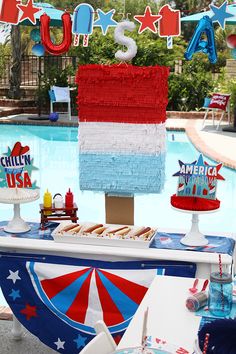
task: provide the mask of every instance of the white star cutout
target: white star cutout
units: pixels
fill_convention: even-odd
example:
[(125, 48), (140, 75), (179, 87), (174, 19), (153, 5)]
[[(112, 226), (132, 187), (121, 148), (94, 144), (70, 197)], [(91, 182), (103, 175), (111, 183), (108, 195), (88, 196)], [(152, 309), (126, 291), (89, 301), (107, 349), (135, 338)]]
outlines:
[(7, 279), (12, 280), (14, 284), (15, 284), (17, 280), (21, 280), (20, 276), (19, 275), (19, 270), (18, 270), (14, 272), (10, 270), (9, 271), (10, 274), (7, 278)]
[(55, 341), (54, 343), (57, 347), (57, 350), (61, 349), (65, 349), (64, 348), (65, 341), (61, 341), (59, 337), (56, 343)]

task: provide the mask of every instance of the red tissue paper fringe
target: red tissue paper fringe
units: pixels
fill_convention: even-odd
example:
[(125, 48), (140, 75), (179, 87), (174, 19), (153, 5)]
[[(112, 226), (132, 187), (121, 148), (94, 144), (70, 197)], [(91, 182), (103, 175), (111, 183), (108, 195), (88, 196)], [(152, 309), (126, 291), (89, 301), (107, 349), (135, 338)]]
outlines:
[(171, 204), (172, 206), (183, 210), (198, 211), (206, 211), (215, 210), (219, 208), (220, 206), (220, 202), (218, 199), (214, 200), (205, 199), (205, 198), (196, 197), (182, 196), (177, 196), (176, 194), (171, 196)]
[(76, 82), (78, 85), (78, 101), (79, 121), (95, 122), (140, 123), (160, 124), (166, 122), (166, 109), (168, 102), (168, 82), (169, 68), (157, 66), (149, 67), (140, 67), (123, 64), (121, 65), (89, 65), (79, 66), (76, 77)]

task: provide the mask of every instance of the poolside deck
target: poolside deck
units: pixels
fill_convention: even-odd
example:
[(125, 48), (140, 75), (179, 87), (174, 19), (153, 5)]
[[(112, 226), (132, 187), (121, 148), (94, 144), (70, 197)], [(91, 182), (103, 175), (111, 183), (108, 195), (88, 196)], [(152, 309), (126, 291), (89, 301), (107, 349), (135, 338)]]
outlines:
[(223, 123), (218, 130), (212, 125), (212, 120), (207, 121), (203, 130), (202, 127), (202, 120), (196, 119), (167, 119), (167, 130), (184, 130), (195, 147), (206, 156), (218, 162), (222, 162), (226, 166), (233, 169), (236, 169), (236, 133), (225, 132), (221, 130), (228, 124)]
[(59, 120), (56, 122), (52, 122), (48, 119), (45, 118), (45, 116), (39, 117), (35, 114), (30, 115), (28, 114), (21, 114), (19, 115), (13, 115), (2, 117), (0, 117), (0, 124), (16, 124), (25, 125), (29, 125), (56, 126), (62, 126), (77, 127), (78, 125), (78, 117), (76, 116), (72, 116), (70, 121), (68, 118), (65, 114), (60, 115)]
[(13, 339), (11, 334), (12, 322), (10, 321), (0, 321), (1, 348), (0, 353), (3, 354), (23, 354), (27, 353), (32, 354), (54, 354), (58, 353), (45, 345), (36, 337), (29, 332), (23, 328), (23, 335), (22, 340), (17, 341)]
[[(218, 131), (213, 126), (211, 120), (207, 121), (204, 129), (202, 131), (202, 119), (179, 119), (169, 118), (167, 121), (167, 130), (181, 130), (186, 132), (190, 140), (201, 153), (218, 162), (222, 162), (226, 166), (233, 169), (236, 169), (236, 133), (223, 132), (222, 129), (225, 123), (223, 123)], [(58, 121), (53, 123), (48, 120), (37, 119), (37, 115), (32, 115), (33, 119), (29, 119), (29, 114), (23, 114), (19, 115), (15, 115), (4, 117), (0, 117), (0, 124), (14, 124), (31, 125), (54, 126), (78, 127), (78, 119), (76, 115), (72, 117), (70, 122), (66, 116), (67, 115), (61, 115)]]

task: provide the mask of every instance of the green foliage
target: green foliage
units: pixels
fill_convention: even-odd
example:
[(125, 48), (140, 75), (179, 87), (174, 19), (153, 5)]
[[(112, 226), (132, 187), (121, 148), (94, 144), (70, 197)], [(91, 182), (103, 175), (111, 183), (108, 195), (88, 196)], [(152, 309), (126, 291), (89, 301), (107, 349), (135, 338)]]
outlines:
[(219, 78), (215, 84), (214, 89), (213, 87), (213, 92), (230, 93), (231, 95), (230, 101), (231, 111), (233, 112), (236, 106), (236, 78), (231, 78), (227, 77), (225, 71), (222, 71), (222, 72)]
[(11, 54), (10, 53), (11, 50), (9, 45), (4, 45), (0, 44), (0, 78), (4, 76), (6, 68), (6, 64), (7, 64), (8, 57), (5, 57)]
[[(171, 51), (167, 49), (166, 40), (148, 32), (144, 32), (141, 36), (136, 31), (127, 35), (136, 41), (138, 49), (136, 57), (132, 60), (132, 64), (140, 66), (164, 65), (174, 67), (175, 60), (183, 58), (184, 46), (184, 42), (179, 38), (174, 39), (174, 47)], [(115, 57), (115, 51), (124, 48), (114, 42), (114, 30), (110, 28), (106, 36), (103, 36), (100, 29), (95, 29), (89, 40), (89, 47), (71, 47), (69, 54), (78, 57), (78, 64), (107, 64), (118, 63)]]
[(138, 52), (136, 56), (133, 60), (134, 65), (144, 66), (161, 65), (169, 66), (172, 68), (174, 68), (175, 61), (183, 57), (184, 48), (183, 43), (179, 38), (174, 39), (174, 46), (172, 50), (168, 50), (167, 47), (166, 39), (155, 35), (151, 35), (147, 32), (137, 36), (135, 39), (138, 47)]
[(114, 37), (112, 28), (109, 30), (106, 36), (103, 36), (100, 29), (96, 28), (93, 33), (90, 37), (89, 42), (89, 47), (82, 47), (82, 44), (78, 47), (71, 47), (69, 54), (77, 57), (79, 64), (110, 64), (116, 62), (115, 56), (116, 46), (114, 42)]
[(65, 87), (69, 85), (68, 81), (68, 77), (74, 75), (75, 71), (71, 65), (66, 66), (64, 69), (59, 66), (61, 65), (56, 64), (52, 64), (51, 65), (50, 60), (45, 67), (45, 72), (43, 76), (42, 77), (42, 87), (44, 87), (48, 89), (53, 85), (58, 86)]
[[(172, 72), (169, 79), (169, 104), (168, 109), (173, 110), (197, 110), (201, 108), (203, 103), (204, 97), (216, 89), (217, 85), (226, 92), (232, 92), (236, 105), (236, 92), (234, 79), (230, 81), (225, 88), (227, 80), (224, 82), (221, 75), (219, 82), (213, 81), (214, 73), (221, 72), (226, 63), (226, 59), (231, 55), (226, 45), (226, 38), (229, 33), (234, 33), (234, 27), (228, 25), (225, 32), (217, 25), (215, 25), (215, 33), (218, 56), (218, 62), (214, 66), (210, 63), (206, 54), (197, 53), (190, 62), (183, 61), (183, 72), (180, 76), (173, 73), (176, 60), (183, 60), (185, 51), (196, 26), (196, 23), (182, 23), (182, 38), (174, 38), (174, 46), (172, 50), (168, 50), (166, 44), (166, 39), (154, 34), (149, 31), (144, 31), (140, 36), (137, 32), (139, 24), (136, 22), (136, 30), (128, 35), (136, 41), (138, 48), (138, 52), (136, 56), (132, 61), (133, 65), (143, 66), (156, 65), (162, 65), (169, 66)], [(115, 56), (115, 52), (123, 47), (114, 42), (114, 28), (109, 28), (106, 36), (103, 36), (100, 28), (95, 28), (90, 38), (88, 47), (83, 47), (81, 43), (79, 47), (72, 46), (68, 54), (76, 56), (79, 65), (88, 64), (112, 64), (117, 63)], [(86, 0), (86, 2), (91, 4), (95, 9), (100, 8), (105, 11), (115, 8), (116, 12), (114, 17), (117, 22), (120, 22), (123, 13), (130, 13), (129, 18), (131, 19), (136, 14), (143, 14), (146, 6), (151, 6), (152, 12), (157, 13), (160, 6), (171, 2), (167, 0), (157, 2), (153, 0), (110, 0)], [(48, 90), (51, 85), (67, 85), (67, 75), (71, 74), (71, 68), (62, 68), (49, 65), (43, 78), (43, 84), (40, 94), (48, 101)], [(209, 0), (175, 0), (170, 4), (177, 9), (181, 10), (182, 16), (188, 15), (202, 11), (204, 8), (208, 9), (210, 2)], [(51, 4), (58, 8), (66, 8), (72, 12), (77, 5), (84, 2), (84, 0), (70, 1), (72, 0), (50, 0)], [(58, 44), (61, 40), (62, 36), (62, 29), (52, 28), (51, 33)], [(217, 0), (216, 5), (222, 4), (224, 0)]]
[(58, 8), (65, 8), (71, 11), (77, 6), (81, 3), (87, 3), (91, 5), (96, 9), (99, 8), (103, 10), (115, 9), (117, 14), (126, 12), (127, 13), (131, 13), (131, 15), (134, 15), (143, 13), (147, 5), (151, 6), (153, 11), (157, 9), (157, 6), (154, 0), (98, 0), (85, 0), (87, 1), (81, 0), (74, 1), (68, 0), (50, 0), (50, 4)]
[(205, 63), (199, 58), (189, 62), (185, 62), (183, 69), (183, 73), (180, 75), (171, 74), (169, 80), (169, 101), (168, 110), (182, 110), (186, 111), (197, 110), (201, 108), (203, 104), (204, 100), (208, 93), (212, 91), (214, 87), (214, 82), (212, 78), (212, 74), (205, 71)]
[[(46, 66), (44, 75), (42, 75), (41, 80), (42, 83), (40, 87), (37, 92), (37, 98), (40, 102), (40, 104), (47, 112), (49, 109), (49, 95), (48, 91), (49, 91), (51, 86), (56, 85), (54, 86), (66, 87), (70, 85), (68, 80), (69, 76), (75, 76), (75, 70), (72, 65), (68, 65), (64, 68), (59, 68), (58, 63), (53, 65), (49, 61)], [(71, 92), (72, 114), (77, 114), (76, 107), (76, 102), (77, 90)]]

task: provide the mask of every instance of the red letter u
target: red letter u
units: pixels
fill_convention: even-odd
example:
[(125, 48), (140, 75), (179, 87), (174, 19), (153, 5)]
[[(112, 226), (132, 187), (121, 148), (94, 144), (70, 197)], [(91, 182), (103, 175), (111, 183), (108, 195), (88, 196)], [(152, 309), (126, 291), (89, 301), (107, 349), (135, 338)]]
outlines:
[(72, 24), (71, 17), (69, 13), (65, 12), (62, 16), (63, 30), (63, 40), (60, 44), (56, 45), (52, 43), (50, 36), (50, 18), (48, 15), (44, 14), (40, 17), (41, 27), (40, 25), (40, 30), (42, 43), (47, 51), (51, 54), (55, 55), (59, 55), (64, 53), (68, 51), (71, 45), (72, 41)]

